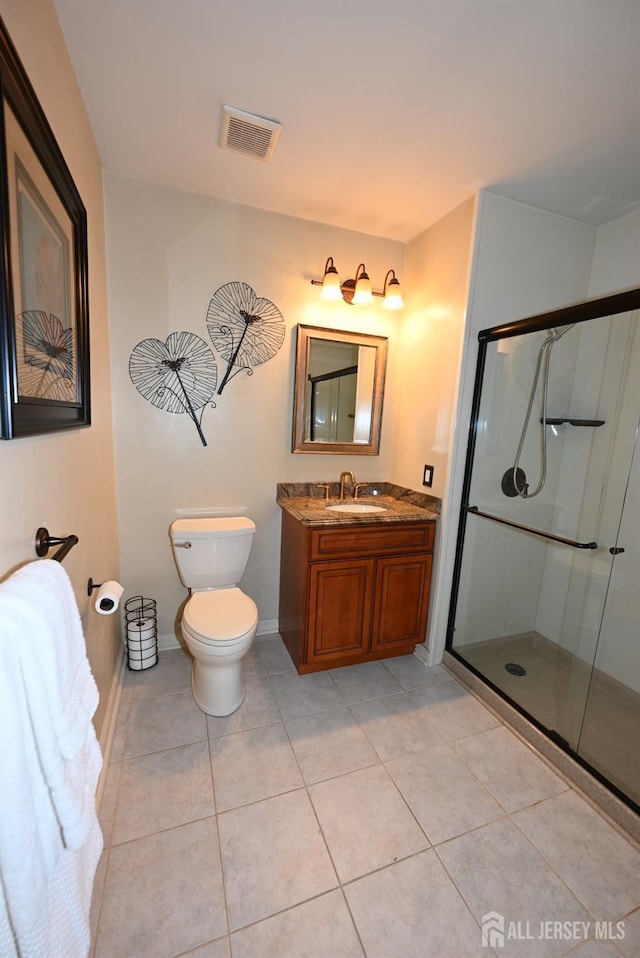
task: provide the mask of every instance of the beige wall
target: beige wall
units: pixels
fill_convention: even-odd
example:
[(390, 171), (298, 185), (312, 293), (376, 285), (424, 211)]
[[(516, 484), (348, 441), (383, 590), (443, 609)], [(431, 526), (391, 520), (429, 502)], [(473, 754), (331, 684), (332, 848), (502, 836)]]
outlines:
[[(397, 386), (394, 454), (392, 474), (396, 483), (434, 494), (444, 501), (436, 541), (427, 637), (430, 658), (435, 661), (436, 647), (440, 658), (439, 640), (433, 636), (438, 627), (439, 612), (449, 601), (441, 586), (440, 557), (444, 532), (451, 520), (446, 507), (451, 460), (451, 449), (456, 427), (455, 416), (473, 247), (476, 199), (472, 197), (426, 230), (407, 245), (405, 302), (397, 360), (401, 367), (396, 377)], [(427, 464), (434, 467), (432, 488), (422, 487), (424, 468)]]
[[(309, 280), (321, 277), (327, 256), (332, 255), (343, 279), (353, 276), (359, 262), (365, 262), (374, 287), (380, 290), (387, 269), (394, 268), (403, 276), (404, 244), (108, 175), (106, 179), (106, 198), (116, 463), (122, 582), (128, 592), (158, 599), (159, 630), (163, 644), (174, 641), (175, 618), (186, 595), (173, 564), (167, 529), (181, 507), (246, 513), (256, 522), (257, 532), (243, 587), (257, 602), (262, 632), (277, 629), (281, 513), (275, 502), (277, 481), (337, 480), (342, 469), (353, 469), (358, 480), (391, 478), (392, 466), (396, 355), (401, 322), (397, 314), (383, 310), (379, 299), (370, 308), (323, 302)], [(209, 301), (220, 286), (233, 281), (245, 282), (280, 309), (286, 325), (285, 343), (273, 359), (255, 367), (252, 377), (240, 372), (215, 399), (216, 407), (205, 409), (201, 424), (208, 445), (204, 448), (189, 417), (156, 408), (139, 394), (129, 378), (129, 356), (139, 341), (152, 337), (164, 342), (170, 333), (183, 330), (195, 333), (212, 347), (205, 321)], [(294, 376), (295, 326), (299, 323), (389, 336), (390, 361), (379, 456), (338, 456), (290, 453)], [(216, 353), (219, 383), (227, 366)]]
[(36, 529), (43, 524), (54, 535), (78, 534), (80, 542), (63, 563), (71, 578), (83, 620), (89, 657), (100, 691), (100, 704), (95, 720), (98, 733), (102, 735), (120, 646), (117, 617), (97, 616), (87, 598), (87, 579), (91, 576), (97, 581), (118, 577), (118, 565), (114, 483), (102, 182), (100, 162), (51, 0), (0, 0), (0, 13), (11, 36), (73, 176), (88, 214), (90, 324), (93, 426), (54, 435), (0, 442), (0, 578), (35, 557), (33, 542)]
[(422, 489), (424, 464), (434, 465), (433, 486), (425, 490), (441, 498), (445, 491), (453, 435), (458, 374), (463, 341), (472, 246), (475, 200), (471, 198), (427, 229), (408, 244), (404, 288), (405, 309), (402, 316), (398, 354), (402, 369), (397, 378), (395, 441), (393, 469), (395, 480), (402, 485)]

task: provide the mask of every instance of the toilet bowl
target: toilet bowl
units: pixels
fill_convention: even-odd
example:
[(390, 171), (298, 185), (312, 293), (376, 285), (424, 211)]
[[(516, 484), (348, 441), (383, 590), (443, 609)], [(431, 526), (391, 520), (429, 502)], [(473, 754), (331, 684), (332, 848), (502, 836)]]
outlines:
[(239, 518), (178, 520), (171, 525), (170, 534), (174, 556), (181, 580), (190, 590), (191, 595), (184, 607), (180, 625), (184, 640), (193, 657), (192, 674), (192, 693), (197, 706), (211, 716), (226, 716), (237, 710), (245, 698), (245, 686), (242, 670), (242, 660), (252, 645), (258, 625), (258, 612), (254, 601), (236, 585), (245, 571), (256, 525), (244, 516)]
[(252, 599), (237, 588), (232, 588), (194, 593), (187, 603), (182, 614), (181, 628), (184, 639), (194, 659), (192, 670), (192, 693), (197, 705), (206, 713), (217, 716), (226, 716), (237, 710), (245, 698), (245, 689), (241, 661), (252, 645), (256, 632), (258, 621), (257, 609)]

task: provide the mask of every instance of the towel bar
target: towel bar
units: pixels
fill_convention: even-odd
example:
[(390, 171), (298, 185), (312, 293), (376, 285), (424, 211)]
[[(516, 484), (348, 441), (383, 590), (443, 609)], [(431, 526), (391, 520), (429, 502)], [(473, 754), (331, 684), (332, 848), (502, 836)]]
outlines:
[(36, 533), (35, 542), (36, 554), (40, 557), (45, 557), (52, 546), (59, 545), (60, 547), (52, 557), (53, 560), (61, 562), (73, 547), (80, 541), (76, 535), (71, 535), (64, 537), (59, 537), (51, 536), (45, 527), (39, 527)]

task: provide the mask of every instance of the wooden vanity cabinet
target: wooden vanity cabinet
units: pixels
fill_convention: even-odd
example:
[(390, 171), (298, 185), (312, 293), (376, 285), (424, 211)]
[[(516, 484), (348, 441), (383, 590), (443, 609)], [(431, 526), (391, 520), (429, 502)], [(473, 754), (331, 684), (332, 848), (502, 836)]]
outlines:
[(414, 522), (308, 527), (283, 510), (280, 591), (280, 633), (300, 674), (412, 652), (416, 644), (425, 639), (435, 522)]

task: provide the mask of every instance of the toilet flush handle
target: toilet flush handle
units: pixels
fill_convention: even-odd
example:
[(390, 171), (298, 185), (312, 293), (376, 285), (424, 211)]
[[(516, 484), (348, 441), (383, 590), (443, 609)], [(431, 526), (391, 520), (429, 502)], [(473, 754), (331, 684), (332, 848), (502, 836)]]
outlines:
[(183, 542), (177, 542), (173, 544), (177, 548), (182, 548), (189, 549), (192, 547), (192, 543), (190, 541), (187, 541)]

